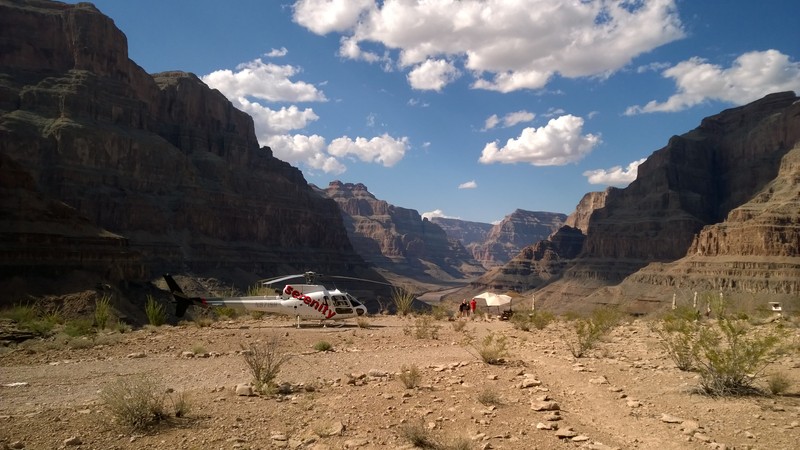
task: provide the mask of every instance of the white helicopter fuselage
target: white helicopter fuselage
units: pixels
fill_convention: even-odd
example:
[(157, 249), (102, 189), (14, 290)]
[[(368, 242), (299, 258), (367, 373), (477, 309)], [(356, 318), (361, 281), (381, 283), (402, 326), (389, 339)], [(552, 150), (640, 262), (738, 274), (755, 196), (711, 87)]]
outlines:
[(280, 295), (249, 296), (203, 299), (207, 305), (216, 306), (239, 307), (249, 311), (261, 311), (269, 313), (287, 315), (303, 319), (326, 320), (337, 320), (355, 317), (366, 314), (366, 307), (349, 294), (336, 289), (328, 291), (323, 285), (302, 285), (286, 285)]

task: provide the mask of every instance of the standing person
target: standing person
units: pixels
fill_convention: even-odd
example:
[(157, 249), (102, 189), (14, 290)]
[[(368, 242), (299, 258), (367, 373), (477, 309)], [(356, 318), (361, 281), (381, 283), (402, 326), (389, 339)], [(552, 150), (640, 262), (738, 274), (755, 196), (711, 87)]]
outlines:
[(470, 308), (471, 316), (474, 318), (476, 310), (477, 302), (475, 298), (472, 298), (469, 304)]
[(464, 317), (468, 315), (469, 306), (467, 304), (466, 299), (463, 299), (462, 302), (459, 307), (459, 315), (460, 317)]

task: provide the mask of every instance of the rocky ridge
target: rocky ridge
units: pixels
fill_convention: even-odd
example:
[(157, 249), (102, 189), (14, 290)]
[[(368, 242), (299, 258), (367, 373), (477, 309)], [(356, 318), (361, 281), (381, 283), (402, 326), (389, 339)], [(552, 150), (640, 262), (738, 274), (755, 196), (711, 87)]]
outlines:
[[(669, 145), (654, 153), (640, 166), (637, 179), (626, 188), (606, 190), (604, 206), (593, 210), (583, 226), (588, 232), (579, 255), (563, 265), (563, 271), (553, 278), (553, 273), (532, 271), (522, 286), (543, 286), (538, 297), (549, 299), (551, 305), (562, 309), (581, 301), (588, 303), (623, 303), (634, 311), (663, 306), (677, 290), (685, 295), (697, 290), (725, 291), (734, 297), (751, 298), (756, 293), (764, 300), (768, 298), (794, 302), (800, 289), (800, 180), (798, 158), (800, 151), (800, 103), (793, 92), (769, 95), (748, 105), (728, 110), (703, 120), (697, 129), (671, 139)], [(500, 275), (486, 283), (497, 285), (515, 282)], [(585, 197), (583, 203), (593, 203), (596, 199)], [(578, 214), (569, 222), (579, 224)], [(540, 261), (536, 256), (528, 264)]]
[[(363, 260), (352, 250), (336, 204), (315, 194), (299, 170), (275, 158), (268, 147), (259, 148), (252, 119), (192, 74), (174, 71), (150, 76), (128, 58), (126, 36), (90, 3), (67, 4), (45, 1), (0, 1), (0, 27), (4, 36), (0, 65), (0, 155), (30, 179), (29, 190), (54, 204), (63, 202), (86, 227), (48, 227), (49, 238), (32, 227), (2, 234), (4, 249), (24, 241), (30, 250), (25, 261), (10, 253), (3, 255), (4, 274), (23, 265), (34, 271), (41, 265), (61, 265), (60, 271), (81, 270), (94, 272), (98, 281), (146, 281), (159, 275), (161, 270), (186, 271), (224, 276), (242, 287), (262, 275), (311, 268), (323, 271), (367, 270)], [(36, 219), (36, 217), (3, 216), (6, 231)], [(120, 269), (97, 274), (92, 253), (105, 255), (103, 264)], [(84, 246), (89, 228), (97, 238), (92, 246)], [(21, 190), (14, 202), (25, 201)]]
[(345, 183), (333, 180), (321, 193), (338, 204), (351, 242), (356, 251), (367, 261), (387, 271), (422, 280), (430, 278), (440, 280), (461, 279), (483, 273), (483, 268), (471, 257), (458, 240), (448, 238), (444, 230), (426, 218), (422, 218), (416, 210), (399, 207), (378, 199), (362, 183)]

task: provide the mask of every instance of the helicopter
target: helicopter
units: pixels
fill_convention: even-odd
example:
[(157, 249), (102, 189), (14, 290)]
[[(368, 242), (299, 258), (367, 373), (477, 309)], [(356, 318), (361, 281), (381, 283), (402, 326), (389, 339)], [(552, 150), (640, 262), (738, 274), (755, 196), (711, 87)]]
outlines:
[[(258, 311), (295, 317), (299, 328), (301, 319), (308, 320), (335, 321), (362, 316), (367, 313), (367, 308), (352, 295), (337, 289), (330, 290), (315, 281), (318, 276), (315, 272), (306, 272), (302, 274), (290, 275), (261, 281), (262, 285), (267, 286), (283, 281), (300, 278), (304, 278), (305, 284), (287, 284), (279, 294), (231, 297), (204, 298), (187, 296), (170, 274), (163, 275), (176, 303), (176, 316), (180, 318), (184, 316), (189, 306), (195, 305), (207, 308), (214, 306), (239, 307), (251, 311)], [(328, 276), (328, 278), (337, 278), (364, 281), (382, 284), (389, 284), (371, 280), (341, 276)]]

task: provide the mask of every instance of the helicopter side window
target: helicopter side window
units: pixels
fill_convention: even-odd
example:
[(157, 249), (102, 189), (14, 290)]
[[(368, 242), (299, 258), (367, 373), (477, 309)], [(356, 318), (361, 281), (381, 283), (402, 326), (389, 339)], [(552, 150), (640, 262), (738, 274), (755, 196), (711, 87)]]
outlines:
[(349, 294), (347, 295), (351, 302), (354, 307), (361, 306), (362, 304), (356, 298)]
[(349, 305), (344, 297), (340, 296), (333, 296), (335, 306), (349, 306)]

